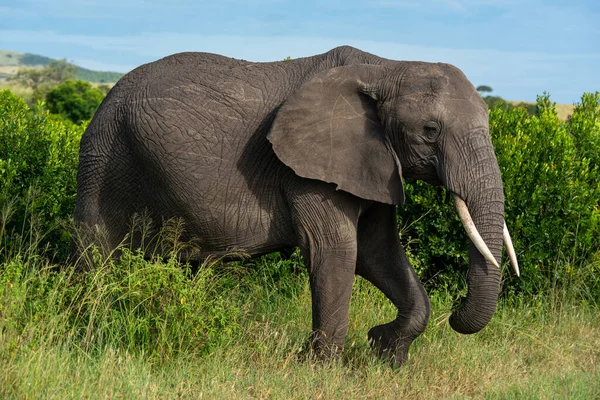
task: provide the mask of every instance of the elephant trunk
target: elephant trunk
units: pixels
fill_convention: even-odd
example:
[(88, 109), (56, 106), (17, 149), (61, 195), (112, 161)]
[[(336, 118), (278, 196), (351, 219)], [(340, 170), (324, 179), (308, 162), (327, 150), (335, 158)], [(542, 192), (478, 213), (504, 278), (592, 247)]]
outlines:
[[(500, 270), (499, 265), (501, 260), (504, 228), (504, 198), (500, 172), (489, 136), (478, 136), (477, 143), (469, 143), (467, 148), (471, 147), (473, 156), (466, 159), (479, 161), (475, 167), (460, 166), (468, 170), (467, 181), (462, 180), (457, 188), (449, 187), (459, 199), (456, 204), (459, 209), (463, 198), (471, 218), (474, 230), (477, 235), (470, 234), (468, 285), (468, 294), (454, 310), (449, 320), (450, 325), (455, 331), (465, 334), (476, 333), (486, 326), (491, 319), (496, 309), (500, 285)], [(479, 240), (478, 235), (485, 246), (475, 243)], [(461, 216), (464, 225), (466, 220)]]

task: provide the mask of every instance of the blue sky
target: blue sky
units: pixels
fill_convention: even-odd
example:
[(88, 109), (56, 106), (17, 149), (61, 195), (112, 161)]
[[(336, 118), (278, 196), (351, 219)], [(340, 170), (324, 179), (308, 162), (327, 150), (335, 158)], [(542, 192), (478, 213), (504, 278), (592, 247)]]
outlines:
[(583, 92), (600, 90), (600, 1), (596, 0), (461, 0), (324, 0), (320, 1), (256, 0), (215, 0), (211, 1), (157, 0), (0, 0), (0, 49), (27, 52), (68, 60), (87, 68), (125, 72), (141, 64), (181, 51), (206, 51), (254, 61), (269, 61), (313, 55), (346, 44), (392, 59), (448, 62), (461, 68), (475, 85), (485, 84), (492, 87), (495, 94), (510, 100), (534, 101), (537, 95), (547, 90), (553, 100), (560, 103), (578, 102)]

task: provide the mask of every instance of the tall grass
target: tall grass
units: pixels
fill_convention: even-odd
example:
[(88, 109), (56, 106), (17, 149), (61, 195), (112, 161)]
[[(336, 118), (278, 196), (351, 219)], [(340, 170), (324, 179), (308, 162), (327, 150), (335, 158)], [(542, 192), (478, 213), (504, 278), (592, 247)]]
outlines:
[(370, 327), (395, 318), (395, 308), (370, 283), (357, 277), (351, 305), (349, 336), (340, 362), (317, 363), (305, 357), (302, 350), (310, 332), (310, 293), (307, 276), (296, 253), (286, 260), (276, 254), (242, 263), (211, 262), (196, 268), (178, 263), (176, 253), (144, 259), (147, 252), (122, 250), (117, 260), (93, 251), (89, 267), (77, 272), (72, 264), (58, 268), (35, 248), (36, 241), (24, 242), (21, 251), (12, 252), (0, 269), (0, 379), (0, 398), (56, 397), (61, 398), (125, 397), (130, 398), (212, 398), (235, 397), (277, 398), (547, 398), (592, 398), (600, 396), (600, 316), (594, 296), (588, 297), (571, 281), (568, 286), (557, 282), (553, 296), (517, 297), (502, 300), (491, 324), (479, 335), (461, 336), (450, 329), (446, 321), (456, 294), (443, 289), (430, 293), (433, 309), (429, 328), (414, 342), (407, 365), (395, 370), (373, 356), (365, 335)]

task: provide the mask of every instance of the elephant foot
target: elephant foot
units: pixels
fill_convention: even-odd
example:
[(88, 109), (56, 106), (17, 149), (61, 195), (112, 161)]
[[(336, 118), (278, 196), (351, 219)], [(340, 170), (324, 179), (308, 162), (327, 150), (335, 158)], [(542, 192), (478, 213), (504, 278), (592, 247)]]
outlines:
[(323, 332), (313, 332), (305, 345), (303, 350), (300, 354), (302, 358), (306, 358), (321, 362), (326, 362), (335, 361), (340, 360), (343, 349), (343, 344), (331, 343)]
[(368, 336), (371, 346), (378, 356), (382, 359), (390, 362), (393, 367), (400, 367), (405, 363), (408, 357), (408, 350), (415, 337), (414, 335), (406, 335), (392, 328), (392, 323), (382, 325), (376, 326), (369, 330)]

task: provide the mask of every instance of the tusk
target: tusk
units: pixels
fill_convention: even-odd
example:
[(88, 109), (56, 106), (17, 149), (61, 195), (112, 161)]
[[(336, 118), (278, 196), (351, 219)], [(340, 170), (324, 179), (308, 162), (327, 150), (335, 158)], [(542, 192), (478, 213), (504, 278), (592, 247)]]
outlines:
[(480, 235), (471, 217), (466, 204), (458, 195), (454, 194), (455, 205), (462, 223), (469, 237), (475, 246), (486, 260), (495, 266), (500, 268), (496, 260)]
[(509, 256), (511, 265), (515, 274), (519, 277), (520, 273), (517, 259), (508, 228), (505, 221), (503, 232), (503, 239), (507, 252)]

